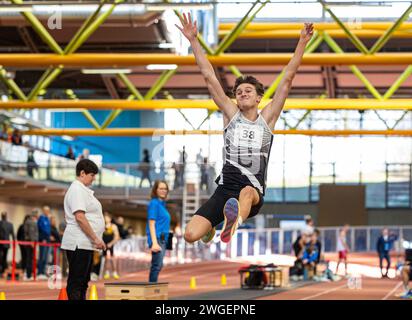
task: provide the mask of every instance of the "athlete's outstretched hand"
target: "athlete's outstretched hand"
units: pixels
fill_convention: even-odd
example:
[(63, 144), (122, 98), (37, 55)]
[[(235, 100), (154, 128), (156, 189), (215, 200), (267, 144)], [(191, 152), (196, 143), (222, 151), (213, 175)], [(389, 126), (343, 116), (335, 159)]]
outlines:
[(181, 20), (182, 28), (177, 25), (176, 26), (183, 34), (189, 41), (196, 39), (197, 35), (197, 23), (196, 21), (192, 22), (191, 16), (189, 12), (187, 15), (183, 12), (183, 17), (182, 19), (179, 15), (180, 22)]
[(305, 22), (304, 27), (301, 32), (300, 39), (306, 42), (309, 42), (313, 34), (313, 28), (314, 30), (313, 23), (306, 23)]

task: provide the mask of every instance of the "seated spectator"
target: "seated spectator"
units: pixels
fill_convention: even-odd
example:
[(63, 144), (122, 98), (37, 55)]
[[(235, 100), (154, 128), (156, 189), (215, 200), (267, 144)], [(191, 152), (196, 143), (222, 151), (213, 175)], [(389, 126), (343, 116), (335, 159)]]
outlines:
[(320, 233), (318, 229), (315, 229), (310, 238), (310, 242), (307, 244), (302, 258), (302, 262), (309, 276), (306, 278), (312, 278), (315, 274), (316, 276), (317, 266), (320, 262), (321, 254), (321, 244), (319, 240), (318, 241), (318, 237)]
[(67, 153), (66, 153), (65, 157), (72, 160), (75, 160), (75, 155), (71, 146), (68, 149)]
[(296, 258), (294, 264), (290, 269), (290, 275), (292, 280), (303, 280), (304, 268), (304, 266), (302, 260), (304, 253), (306, 249), (306, 244), (308, 236), (304, 233), (303, 232), (296, 240), (293, 245), (293, 250), (295, 254)]
[(20, 130), (16, 129), (14, 129), (11, 138), (11, 143), (14, 145), (21, 145), (23, 144), (22, 139), (22, 135)]
[(302, 234), (298, 236), (296, 240), (293, 244), (293, 249), (294, 253), (297, 258), (303, 254), (303, 250), (305, 249), (306, 244), (308, 240), (308, 238), (306, 234)]
[(307, 245), (306, 249), (303, 254), (302, 258), (302, 262), (304, 269), (304, 278), (305, 280), (312, 279), (315, 271), (316, 265), (318, 263), (319, 255), (318, 249), (316, 245), (316, 243), (311, 242)]

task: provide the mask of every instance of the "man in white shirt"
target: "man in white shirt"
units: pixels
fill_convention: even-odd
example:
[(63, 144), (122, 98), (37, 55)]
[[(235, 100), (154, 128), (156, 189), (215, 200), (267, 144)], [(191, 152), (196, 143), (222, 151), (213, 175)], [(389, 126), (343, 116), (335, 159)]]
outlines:
[(88, 159), (83, 159), (78, 162), (76, 166), (76, 179), (70, 186), (65, 195), (64, 201), (64, 205), (66, 225), (62, 240), (61, 248), (65, 250), (69, 264), (69, 273), (67, 283), (67, 292), (69, 300), (86, 300), (86, 294), (91, 271), (94, 251), (106, 248), (102, 238), (105, 228), (105, 224), (101, 204), (94, 196), (94, 192), (89, 188), (92, 184), (98, 171), (97, 165), (92, 161)]

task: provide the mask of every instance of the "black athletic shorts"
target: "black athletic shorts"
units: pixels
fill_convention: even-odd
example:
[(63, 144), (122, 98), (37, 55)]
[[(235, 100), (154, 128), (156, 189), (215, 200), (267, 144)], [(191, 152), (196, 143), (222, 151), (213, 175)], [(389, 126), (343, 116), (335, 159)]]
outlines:
[[(226, 201), (230, 198), (235, 198), (239, 200), (239, 195), (242, 189), (240, 188), (232, 189), (225, 186), (219, 185), (209, 200), (205, 203), (196, 211), (195, 215), (199, 215), (205, 218), (210, 221), (213, 227), (214, 227), (221, 223), (224, 219), (223, 211)], [(248, 218), (250, 218), (258, 214), (260, 209), (264, 202), (263, 195), (255, 188), (259, 195), (259, 203), (251, 208), (251, 211)]]
[(103, 256), (105, 257), (107, 256), (107, 252), (110, 251), (110, 256), (113, 257), (114, 257), (114, 248), (113, 246), (109, 248), (108, 248), (105, 250), (103, 250)]

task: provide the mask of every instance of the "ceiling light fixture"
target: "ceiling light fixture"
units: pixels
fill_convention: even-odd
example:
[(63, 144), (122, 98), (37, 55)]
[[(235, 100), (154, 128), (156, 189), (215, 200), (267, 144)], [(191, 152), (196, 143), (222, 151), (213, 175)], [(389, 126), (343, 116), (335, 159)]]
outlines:
[(22, 118), (16, 117), (12, 118), (9, 120), (15, 124), (18, 124), (23, 125), (27, 124), (27, 120)]
[(83, 69), (80, 71), (84, 74), (118, 74), (120, 73), (125, 74), (129, 74), (133, 71), (130, 69)]
[(0, 6), (0, 12), (5, 13), (11, 13), (28, 12), (32, 12), (33, 10), (32, 6)]
[(177, 65), (175, 64), (150, 64), (146, 66), (147, 71), (148, 70), (173, 70), (177, 68)]
[(153, 3), (154, 4), (150, 4), (146, 5), (146, 10), (151, 11), (163, 11), (171, 9), (176, 10), (212, 10), (213, 8), (213, 4), (209, 3), (210, 4), (198, 3), (173, 3), (165, 4), (161, 3), (157, 4)]

